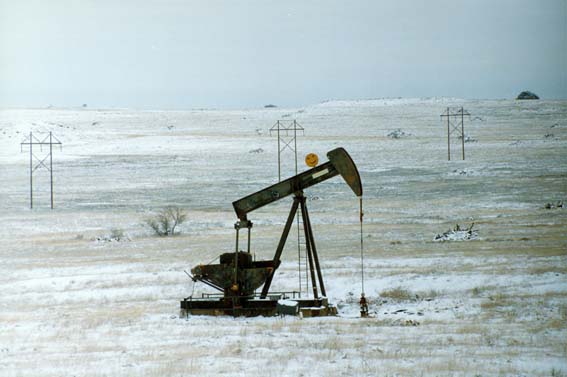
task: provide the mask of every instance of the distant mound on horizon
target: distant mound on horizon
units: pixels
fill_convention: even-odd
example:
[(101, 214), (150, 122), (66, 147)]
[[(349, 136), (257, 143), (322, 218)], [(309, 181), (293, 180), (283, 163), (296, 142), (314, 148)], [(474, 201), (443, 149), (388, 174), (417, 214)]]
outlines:
[(534, 93), (530, 91), (523, 91), (515, 98), (518, 100), (538, 100), (541, 98)]

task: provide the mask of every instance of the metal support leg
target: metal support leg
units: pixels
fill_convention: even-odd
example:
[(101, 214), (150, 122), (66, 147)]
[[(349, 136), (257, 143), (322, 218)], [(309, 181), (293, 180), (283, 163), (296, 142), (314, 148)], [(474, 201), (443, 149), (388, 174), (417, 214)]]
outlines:
[(447, 137), (448, 155), (448, 160), (450, 161), (451, 156), (450, 149), (450, 112), (448, 107), (447, 110)]
[(281, 237), (276, 250), (273, 261), (274, 261), (274, 268), (266, 280), (261, 293), (261, 298), (266, 298), (267, 295), (276, 270), (279, 265), (281, 256), (282, 253), (296, 213), (299, 205), (299, 198), (295, 197), (289, 214)]
[(465, 160), (465, 143), (464, 124), (464, 108), (461, 107), (461, 127), (462, 145), (462, 159)]
[(235, 224), (236, 233), (236, 237), (235, 252), (238, 252), (239, 246), (239, 229)]
[(236, 240), (235, 251), (234, 266), (234, 270), (233, 287), (237, 287), (238, 283), (238, 263), (239, 243), (239, 229), (240, 228), (236, 227)]
[(29, 156), (30, 168), (30, 209), (33, 209), (33, 150), (33, 135), (31, 131), (30, 134), (30, 152)]
[[(316, 269), (317, 277), (321, 291), (321, 294), (326, 298), (326, 291), (323, 280), (319, 262), (315, 243), (313, 233), (307, 208), (305, 204), (305, 200), (303, 200), (301, 204), (302, 204), (302, 213), (306, 235), (306, 237), (309, 241), (308, 243), (310, 246), (315, 269)], [(314, 287), (317, 284), (313, 283)], [(310, 269), (313, 270), (313, 268)]]
[(50, 132), (49, 135), (49, 145), (50, 151), (49, 149), (50, 165), (50, 169), (49, 167), (50, 175), (50, 194), (51, 209), (54, 209), (54, 205), (53, 186), (53, 171), (52, 150), (52, 145), (53, 147), (52, 140), (52, 132)]
[(301, 209), (303, 218), (304, 226), (304, 230), (306, 237), (306, 245), (307, 253), (309, 264), (309, 268), (311, 279), (314, 298), (318, 298), (318, 291), (317, 284), (315, 276), (314, 264), (313, 257), (311, 240), (309, 236), (308, 222), (307, 221), (305, 211), (305, 207), (304, 203), (305, 199), (303, 196), (301, 204)]
[(248, 238), (247, 251), (250, 255), (251, 249), (251, 227), (248, 227)]

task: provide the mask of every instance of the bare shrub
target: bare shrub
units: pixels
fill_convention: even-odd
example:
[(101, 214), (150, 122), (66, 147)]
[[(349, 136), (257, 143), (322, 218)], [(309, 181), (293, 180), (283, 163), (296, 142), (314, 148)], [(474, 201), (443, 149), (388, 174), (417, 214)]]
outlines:
[(184, 222), (187, 218), (187, 213), (182, 209), (178, 207), (174, 206), (168, 206), (152, 218), (150, 218), (145, 221), (148, 226), (155, 232), (155, 234), (161, 237), (174, 235), (177, 227)]

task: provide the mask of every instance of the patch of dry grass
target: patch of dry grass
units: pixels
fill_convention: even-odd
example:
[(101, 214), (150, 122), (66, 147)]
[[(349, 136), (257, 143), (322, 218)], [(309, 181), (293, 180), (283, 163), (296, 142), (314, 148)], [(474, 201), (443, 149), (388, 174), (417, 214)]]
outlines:
[(528, 271), (529, 274), (538, 275), (548, 273), (567, 274), (567, 266), (547, 265), (545, 266), (531, 267)]
[(408, 290), (401, 287), (395, 287), (395, 288), (384, 290), (379, 293), (380, 297), (383, 298), (390, 299), (398, 301), (423, 300), (431, 300), (437, 298), (442, 294), (439, 291), (432, 289), (425, 291), (412, 292)]
[(401, 301), (406, 301), (411, 300), (416, 298), (415, 294), (412, 293), (408, 290), (401, 287), (397, 287), (390, 289), (384, 290), (380, 292), (380, 297), (385, 298)]
[(488, 297), (488, 298), (481, 303), (481, 309), (485, 310), (490, 310), (501, 307), (510, 306), (513, 302), (510, 297), (500, 292), (496, 292)]
[(479, 286), (475, 287), (470, 291), (472, 296), (477, 298), (485, 295), (489, 292), (494, 292), (497, 288), (496, 286), (488, 285), (485, 286)]

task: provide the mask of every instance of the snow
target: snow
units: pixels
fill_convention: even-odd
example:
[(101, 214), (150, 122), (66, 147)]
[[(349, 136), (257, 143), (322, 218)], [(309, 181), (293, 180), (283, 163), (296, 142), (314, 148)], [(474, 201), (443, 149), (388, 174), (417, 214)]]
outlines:
[[(470, 375), (566, 375), (565, 351), (567, 335), (567, 211), (560, 208), (546, 209), (545, 204), (566, 201), (567, 139), (567, 101), (491, 101), (432, 98), (332, 101), (299, 109), (273, 109), (166, 111), (140, 111), (125, 109), (0, 109), (0, 337), (0, 376), (135, 376), (228, 375), (233, 376), (414, 375), (437, 376)], [(342, 145), (359, 167), (364, 186), (364, 287), (372, 318), (361, 319), (358, 304), (362, 288), (358, 200), (339, 177), (313, 187), (306, 192), (329, 302), (338, 307), (339, 316), (326, 318), (240, 318), (179, 316), (179, 301), (188, 296), (198, 297), (212, 289), (193, 282), (182, 272), (234, 249), (233, 201), (275, 182), (277, 175), (277, 143), (268, 131), (278, 118), (296, 119), (306, 130), (298, 139), (300, 170), (304, 154), (315, 152), (323, 163), (327, 151)], [(28, 209), (28, 154), (19, 147), (28, 132), (53, 131), (64, 147), (54, 152), (55, 210), (49, 210), (49, 176), (41, 170), (35, 175), (34, 210)], [(252, 251), (258, 260), (272, 257), (291, 203), (285, 200), (253, 212)], [(447, 161), (445, 129), (438, 116), (449, 106), (464, 106), (474, 117), (464, 126), (478, 142), (466, 144), (467, 160)], [(272, 285), (273, 291), (297, 291), (301, 280), (302, 297), (308, 294), (304, 266), (299, 280), (294, 228)], [(144, 220), (171, 203), (187, 209), (189, 216), (177, 237), (153, 237)], [(433, 242), (433, 236), (458, 224), (475, 224), (477, 240)], [(284, 177), (293, 173), (292, 159), (284, 155)], [(386, 135), (399, 129), (412, 136), (393, 140)], [(112, 233), (128, 235), (124, 242), (113, 241)], [(553, 140), (544, 138), (553, 127)]]
[(464, 100), (456, 98), (444, 97), (430, 97), (426, 98), (385, 98), (361, 100), (333, 100), (325, 101), (317, 106), (324, 107), (379, 107), (396, 106), (421, 105), (426, 104), (437, 105), (441, 104), (454, 106), (457, 102), (459, 104), (465, 102)]
[(278, 304), (284, 306), (292, 307), (296, 307), (298, 304), (298, 302), (297, 301), (281, 299), (282, 300), (278, 300)]

